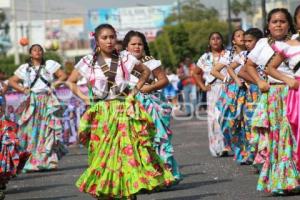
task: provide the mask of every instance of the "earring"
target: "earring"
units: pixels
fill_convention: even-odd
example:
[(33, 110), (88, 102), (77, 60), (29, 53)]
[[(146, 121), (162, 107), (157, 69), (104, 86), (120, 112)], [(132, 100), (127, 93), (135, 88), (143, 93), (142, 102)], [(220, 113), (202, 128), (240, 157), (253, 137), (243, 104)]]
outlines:
[(98, 46), (96, 49), (96, 53), (98, 53), (98, 55), (101, 51), (101, 48)]

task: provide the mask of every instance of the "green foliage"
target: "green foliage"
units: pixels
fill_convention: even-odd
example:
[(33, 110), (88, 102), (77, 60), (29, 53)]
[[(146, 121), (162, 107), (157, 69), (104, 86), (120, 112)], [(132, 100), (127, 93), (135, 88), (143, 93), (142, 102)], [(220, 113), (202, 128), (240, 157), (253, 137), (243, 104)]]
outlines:
[[(152, 55), (161, 60), (164, 67), (175, 69), (183, 58), (187, 56), (192, 58), (196, 62), (202, 54), (207, 50), (208, 42), (208, 37), (211, 32), (219, 31), (224, 37), (225, 41), (226, 40), (228, 32), (227, 22), (220, 21), (218, 20), (219, 14), (217, 10), (213, 8), (207, 8), (202, 4), (200, 0), (185, 0), (177, 7), (173, 9), (173, 13), (165, 20), (166, 24), (163, 28), (162, 32), (154, 41), (149, 44)], [(223, 42), (226, 44), (226, 41)]]
[(218, 11), (214, 8), (206, 8), (204, 4), (203, 4), (198, 0), (188, 0), (190, 1), (185, 1), (183, 2), (177, 7), (173, 9), (173, 14), (171, 15), (165, 20), (166, 24), (174, 24), (174, 22), (194, 22), (206, 20), (213, 20), (218, 19), (219, 15)]
[(1, 9), (0, 10), (0, 25), (6, 20), (6, 16), (4, 11)]
[[(10, 76), (13, 75), (14, 71), (16, 70), (18, 66), (17, 67), (14, 63), (14, 55), (11, 55), (7, 56), (0, 56), (0, 67), (1, 71), (5, 72), (6, 76)], [(22, 54), (21, 56), (20, 54), (20, 59), (22, 63), (25, 62), (26, 56)]]
[[(193, 22), (188, 22), (172, 26), (165, 26), (163, 30), (162, 34), (159, 35), (155, 41), (150, 43), (150, 47), (152, 55), (161, 60), (164, 67), (171, 68), (177, 68), (178, 64), (183, 58), (187, 56), (191, 57), (196, 62), (202, 54), (207, 50), (208, 42), (208, 37), (211, 32), (218, 31), (223, 34), (225, 41), (227, 37), (227, 23), (216, 20), (209, 21), (203, 20), (205, 21)], [(223, 42), (226, 44), (226, 41)]]
[(237, 16), (242, 12), (244, 12), (248, 15), (252, 15), (254, 13), (253, 6), (253, 1), (249, 0), (233, 0), (231, 3), (231, 8), (234, 15)]

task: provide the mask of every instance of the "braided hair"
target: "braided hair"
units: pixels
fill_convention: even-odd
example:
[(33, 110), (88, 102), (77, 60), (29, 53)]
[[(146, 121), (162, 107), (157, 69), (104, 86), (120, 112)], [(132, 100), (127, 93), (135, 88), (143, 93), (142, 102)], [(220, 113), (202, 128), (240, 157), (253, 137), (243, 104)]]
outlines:
[[(112, 25), (108, 24), (101, 24), (95, 28), (94, 33), (94, 39), (96, 42), (100, 34), (103, 29), (108, 29), (112, 30), (115, 35), (116, 38), (117, 34), (116, 31)], [(100, 53), (100, 51), (97, 51), (98, 46), (97, 45), (96, 43), (94, 50), (93, 57), (91, 65), (93, 68), (97, 60), (98, 56)], [(112, 53), (112, 54), (119, 55), (117, 51), (114, 49)]]
[(245, 32), (241, 29), (237, 29), (232, 33), (231, 40), (231, 46), (232, 46), (230, 51), (229, 58), (230, 63), (233, 59), (236, 49), (234, 43), (233, 43), (235, 35), (238, 31), (242, 31)]
[(123, 49), (126, 49), (127, 48), (129, 43), (131, 39), (131, 38), (135, 36), (140, 38), (142, 41), (144, 48), (145, 53), (148, 57), (149, 56), (151, 55), (150, 50), (148, 44), (148, 43), (144, 34), (138, 31), (134, 31), (132, 30), (128, 32), (125, 36), (123, 42)]
[[(43, 47), (39, 44), (33, 44), (29, 49), (29, 54), (31, 54), (34, 47), (39, 47), (41, 49), (42, 53), (42, 59), (40, 65), (43, 66), (44, 66), (46, 62), (44, 58), (44, 51)], [(26, 59), (26, 63), (28, 64), (27, 72), (29, 69), (29, 68), (33, 67), (32, 59), (31, 56), (30, 57)]]

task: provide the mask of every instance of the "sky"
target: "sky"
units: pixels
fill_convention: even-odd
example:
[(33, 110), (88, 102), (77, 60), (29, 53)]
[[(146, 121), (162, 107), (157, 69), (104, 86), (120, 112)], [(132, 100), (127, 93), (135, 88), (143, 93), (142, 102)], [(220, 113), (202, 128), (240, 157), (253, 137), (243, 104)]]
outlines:
[[(150, 0), (152, 1), (146, 0), (16, 0), (17, 4), (16, 6), (17, 12), (17, 19), (27, 19), (27, 1), (31, 2), (31, 14), (30, 19), (41, 19), (45, 18), (50, 19), (67, 18), (71, 17), (87, 15), (88, 9), (106, 8), (129, 7), (135, 6), (154, 5), (165, 5), (172, 4), (176, 1), (172, 0)], [(44, 9), (46, 6), (46, 13), (44, 13)]]
[[(16, 2), (17, 20), (25, 20), (28, 18), (33, 19), (56, 19), (83, 16), (87, 15), (88, 9), (107, 8), (127, 7), (138, 6), (165, 5), (176, 4), (177, 0), (15, 0)], [(212, 0), (201, 0), (207, 7), (216, 6)], [(217, 4), (218, 8), (221, 9), (223, 4)], [(221, 2), (224, 2), (224, 6), (226, 6), (226, 0), (221, 0)], [(9, 10), (6, 9), (6, 11), (9, 16)], [(27, 5), (30, 5), (30, 9), (28, 9)], [(30, 13), (26, 12), (31, 9)], [(46, 13), (44, 11), (46, 7)], [(184, 0), (180, 0), (181, 2)]]

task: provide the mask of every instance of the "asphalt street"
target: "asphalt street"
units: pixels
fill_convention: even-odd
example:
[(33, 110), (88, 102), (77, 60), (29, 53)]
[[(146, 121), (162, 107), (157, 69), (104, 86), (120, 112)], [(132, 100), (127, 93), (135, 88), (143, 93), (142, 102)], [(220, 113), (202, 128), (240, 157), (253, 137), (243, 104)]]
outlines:
[[(273, 200), (278, 199), (283, 200), (292, 200), (300, 199), (300, 195), (296, 196), (279, 196), (275, 197), (261, 192), (256, 191), (256, 184), (258, 176), (252, 166), (241, 166), (235, 163), (232, 157), (215, 158), (211, 157), (208, 148), (207, 125), (206, 120), (194, 118), (193, 119), (183, 120), (178, 119), (172, 121), (171, 127), (174, 132), (173, 144), (175, 149), (175, 156), (180, 166), (184, 179), (177, 185), (156, 193), (139, 195), (138, 200), (196, 200), (200, 199), (215, 200), (250, 200), (262, 199)], [(74, 185), (76, 180), (87, 165), (87, 152), (85, 148), (75, 147), (70, 148), (69, 154), (61, 160), (58, 171), (22, 174), (10, 181), (8, 185), (6, 197), (7, 200), (88, 200), (93, 198), (87, 194), (80, 193)]]

